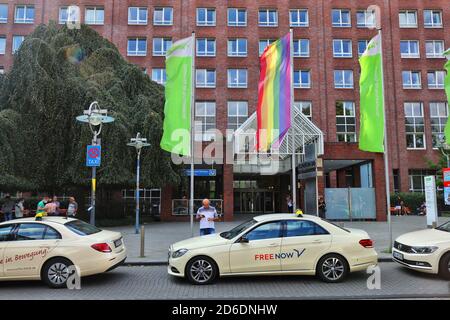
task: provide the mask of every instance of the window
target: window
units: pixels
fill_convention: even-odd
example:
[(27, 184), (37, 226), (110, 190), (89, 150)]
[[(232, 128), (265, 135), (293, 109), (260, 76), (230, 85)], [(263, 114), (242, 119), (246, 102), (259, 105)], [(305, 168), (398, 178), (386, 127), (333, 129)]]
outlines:
[(299, 70), (295, 71), (294, 69), (294, 88), (311, 88), (311, 80), (310, 71), (308, 70)]
[(37, 223), (22, 223), (24, 224), (20, 224), (16, 235), (16, 239), (17, 241), (28, 240), (44, 240), (45, 230), (47, 227), (46, 225)]
[(350, 101), (336, 101), (336, 122), (337, 142), (356, 142), (356, 125), (355, 110), (355, 106), (354, 102)]
[(165, 68), (153, 68), (152, 71), (152, 80), (162, 85), (165, 85), (166, 81), (166, 72)]
[(230, 8), (228, 8), (228, 26), (239, 27), (243, 27), (247, 25), (247, 13), (246, 9)]
[(75, 220), (64, 224), (68, 229), (77, 234), (83, 236), (91, 235), (97, 233), (101, 232), (102, 230), (92, 225), (80, 220)]
[(443, 27), (442, 18), (442, 11), (438, 10), (424, 10), (424, 24), (425, 28), (441, 28)]
[(399, 12), (399, 22), (400, 28), (417, 28), (418, 26), (417, 15), (417, 11), (413, 10), (405, 10)]
[(336, 58), (350, 58), (353, 56), (352, 51), (352, 41), (350, 40), (335, 39), (334, 41), (333, 39), (333, 56)]
[(12, 232), (14, 224), (10, 224), (12, 225), (1, 225), (0, 228), (0, 242), (5, 241), (10, 241), (12, 240), (12, 236), (11, 232)]
[(0, 75), (3, 75), (5, 73), (4, 66), (0, 66)]
[(351, 70), (334, 70), (334, 84), (336, 89), (353, 89), (354, 87), (353, 71)]
[(351, 27), (351, 17), (350, 10), (346, 9), (333, 9), (332, 12), (332, 26), (335, 27)]
[(216, 136), (212, 131), (208, 133), (208, 130), (212, 130), (216, 128), (216, 106), (215, 102), (196, 102), (195, 107), (195, 140), (200, 141), (209, 141)]
[(282, 223), (278, 221), (276, 222), (271, 222), (260, 225), (256, 227), (245, 235), (249, 241), (261, 240), (279, 238), (282, 236)]
[(261, 9), (263, 10), (259, 10), (258, 20), (259, 22), (259, 26), (264, 27), (274, 27), (278, 26), (278, 14), (277, 10), (273, 9)]
[(290, 10), (290, 26), (293, 27), (308, 27), (309, 25), (309, 19), (308, 10), (306, 9), (292, 9), (294, 10)]
[(212, 69), (197, 69), (196, 72), (196, 87), (199, 88), (215, 88), (216, 86), (216, 71)]
[(309, 39), (297, 39), (293, 40), (293, 45), (294, 49), (293, 56), (296, 57), (309, 57), (310, 55), (310, 44)]
[(419, 47), (419, 41), (415, 40), (402, 40), (401, 42), (400, 40), (400, 45), (401, 57), (404, 58), (420, 58)]
[(212, 8), (197, 8), (197, 26), (215, 26), (216, 24), (216, 10)]
[(216, 54), (216, 43), (215, 39), (201, 38), (196, 39), (197, 45), (197, 56), (214, 57)]
[(406, 89), (421, 89), (421, 75), (420, 71), (403, 71), (402, 74), (403, 84), (403, 88)]
[(153, 25), (166, 26), (172, 25), (173, 23), (173, 8), (167, 7), (164, 7), (160, 8), (155, 8), (154, 10), (153, 21)]
[(424, 181), (425, 176), (434, 175), (436, 175), (436, 171), (432, 170), (412, 169), (410, 170), (409, 171), (409, 180), (410, 184), (409, 188), (411, 192), (425, 192)]
[(228, 69), (228, 88), (247, 88), (247, 69)]
[(18, 51), (20, 47), (25, 38), (25, 36), (13, 36), (12, 51), (13, 54), (16, 53), (17, 49)]
[(286, 223), (286, 237), (291, 237), (308, 236), (319, 235), (330, 234), (326, 230), (317, 224), (311, 221), (305, 220), (288, 220)]
[(247, 119), (248, 117), (248, 102), (246, 101), (228, 101), (228, 122), (227, 124), (229, 129), (237, 130)]
[(268, 46), (274, 42), (276, 40), (270, 39), (259, 40), (259, 56), (261, 56), (266, 48)]
[(0, 53), (1, 55), (5, 54), (6, 50), (6, 37), (4, 36), (0, 36)]
[(360, 58), (364, 53), (365, 52), (369, 42), (369, 40), (359, 40), (358, 43), (358, 54)]
[(0, 4), (0, 23), (7, 23), (8, 17), (8, 4)]
[(168, 49), (170, 49), (170, 48), (172, 44), (172, 40), (169, 38), (154, 38), (153, 41), (153, 56), (165, 56)]
[(69, 15), (68, 14), (68, 7), (60, 7), (59, 10), (59, 24), (64, 24), (68, 22)]
[(304, 115), (310, 120), (312, 121), (312, 102), (310, 101), (296, 101), (298, 102), (294, 102), (294, 106), (295, 106), (300, 109), (303, 114)]
[(424, 123), (423, 110), (423, 106), (421, 102), (407, 102), (404, 104), (405, 120), (405, 128), (407, 144), (407, 149), (425, 149), (425, 138), (424, 131), (425, 133)]
[(129, 40), (128, 38), (127, 55), (130, 56), (146, 56), (147, 52), (147, 39), (145, 38), (130, 38)]
[(427, 58), (444, 58), (443, 52), (445, 51), (444, 41), (442, 40), (429, 40), (427, 41), (426, 42), (426, 54)]
[(447, 122), (448, 116), (448, 107), (446, 102), (430, 102), (430, 117), (432, 137), (432, 144), (433, 148), (437, 148), (440, 136), (444, 134), (444, 129)]
[(34, 6), (26, 5), (19, 5), (15, 7), (15, 23), (33, 23), (34, 21), (35, 10)]
[(232, 39), (228, 40), (228, 56), (231, 57), (246, 57), (247, 55), (247, 39), (243, 38), (238, 38), (236, 39)]
[(103, 25), (104, 23), (104, 8), (102, 7), (93, 7), (89, 8), (90, 7), (86, 8), (85, 18), (85, 22), (86, 24), (95, 25)]
[(362, 28), (368, 28), (375, 27), (375, 16), (373, 11), (361, 10), (359, 11), (357, 11), (357, 27)]
[(430, 71), (427, 73), (428, 87), (430, 89), (444, 89), (444, 80), (446, 75), (445, 71)]
[(128, 10), (128, 24), (131, 25), (147, 25), (148, 21), (148, 9), (145, 7), (129, 7)]

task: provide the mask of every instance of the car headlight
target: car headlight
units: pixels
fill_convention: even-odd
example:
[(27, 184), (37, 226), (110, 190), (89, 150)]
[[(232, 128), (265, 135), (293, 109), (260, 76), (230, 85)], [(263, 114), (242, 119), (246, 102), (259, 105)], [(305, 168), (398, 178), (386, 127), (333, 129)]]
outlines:
[(188, 249), (179, 249), (172, 253), (172, 258), (178, 258), (182, 256), (187, 252), (188, 252)]
[(434, 252), (439, 248), (435, 246), (424, 246), (422, 247), (411, 247), (411, 252), (417, 254), (430, 254)]

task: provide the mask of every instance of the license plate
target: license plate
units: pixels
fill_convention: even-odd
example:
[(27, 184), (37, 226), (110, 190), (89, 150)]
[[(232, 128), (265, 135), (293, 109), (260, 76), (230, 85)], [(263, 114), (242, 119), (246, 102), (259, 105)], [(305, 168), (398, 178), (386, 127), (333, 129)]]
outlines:
[(114, 244), (116, 248), (121, 246), (122, 244), (122, 239), (117, 239), (119, 240), (114, 241)]
[(393, 257), (399, 260), (403, 260), (404, 258), (403, 259), (403, 254), (402, 254), (398, 252), (394, 251), (393, 253)]

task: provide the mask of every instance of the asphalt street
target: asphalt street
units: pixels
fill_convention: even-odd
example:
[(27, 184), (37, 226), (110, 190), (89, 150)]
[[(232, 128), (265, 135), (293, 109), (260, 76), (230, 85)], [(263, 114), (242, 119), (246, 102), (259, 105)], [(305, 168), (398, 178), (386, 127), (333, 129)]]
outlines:
[(183, 279), (174, 278), (167, 275), (166, 266), (124, 266), (105, 274), (82, 278), (80, 290), (50, 289), (39, 281), (11, 282), (0, 282), (0, 299), (15, 299), (22, 300), (47, 299), (51, 300), (60, 299), (74, 300), (79, 299), (164, 299), (174, 299), (178, 300), (189, 299), (223, 299), (227, 300), (238, 299), (378, 299), (431, 298), (450, 298), (450, 281), (443, 280), (434, 275), (422, 274), (408, 270), (392, 262), (384, 262), (379, 264), (381, 272), (381, 289), (367, 289), (367, 280), (369, 275), (364, 272), (355, 273), (350, 275), (345, 282), (336, 284), (326, 284), (312, 276), (242, 277), (222, 278), (214, 284), (205, 286), (195, 286), (190, 284)]

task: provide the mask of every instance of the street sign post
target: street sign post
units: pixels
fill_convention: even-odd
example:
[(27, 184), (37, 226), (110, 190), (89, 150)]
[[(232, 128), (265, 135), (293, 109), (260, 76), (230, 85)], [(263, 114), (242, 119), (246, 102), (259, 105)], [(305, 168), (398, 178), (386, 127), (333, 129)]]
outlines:
[(425, 196), (427, 216), (427, 226), (430, 227), (435, 227), (437, 224), (438, 219), (437, 208), (436, 191), (436, 187), (435, 176), (426, 176), (424, 177), (425, 185)]
[[(205, 177), (212, 176), (216, 176), (216, 169), (195, 169), (194, 172), (194, 176)], [(185, 175), (187, 176), (191, 176), (191, 172), (193, 172), (189, 169), (186, 169), (185, 171)]]
[(86, 160), (86, 166), (89, 167), (99, 167), (101, 163), (101, 146), (99, 145), (88, 145), (87, 147)]

